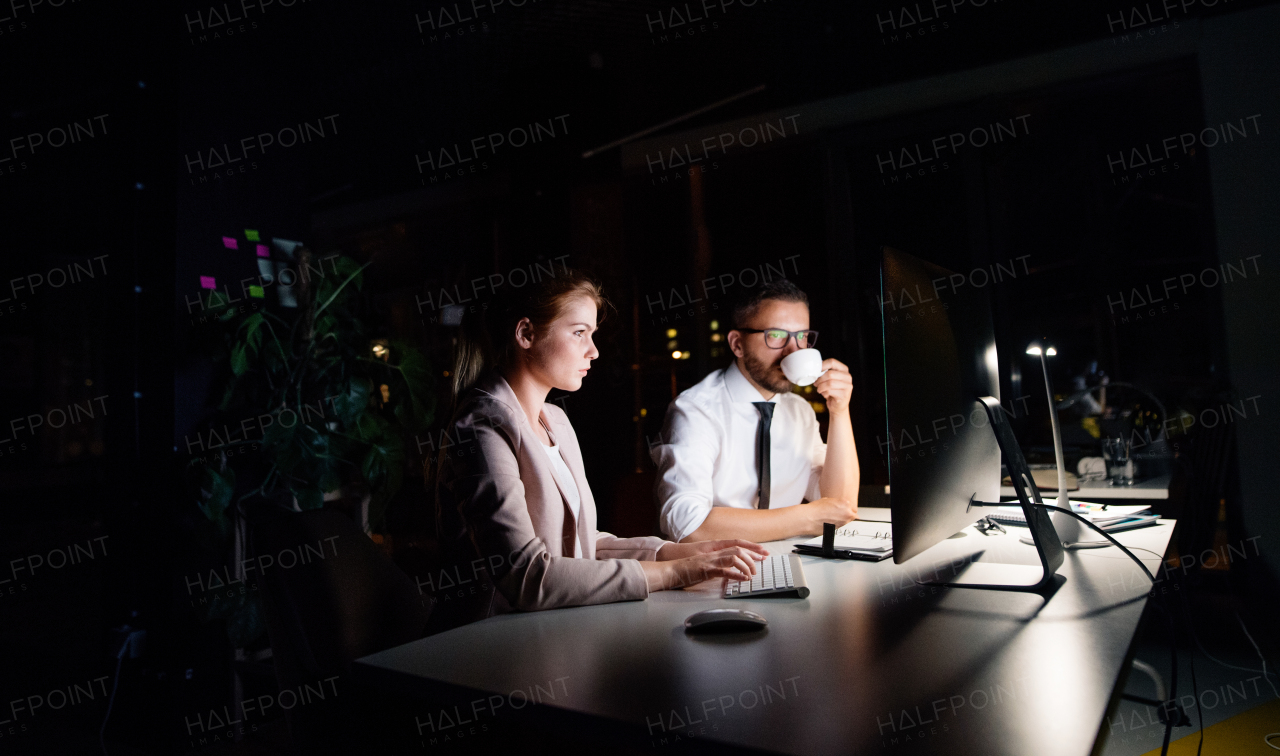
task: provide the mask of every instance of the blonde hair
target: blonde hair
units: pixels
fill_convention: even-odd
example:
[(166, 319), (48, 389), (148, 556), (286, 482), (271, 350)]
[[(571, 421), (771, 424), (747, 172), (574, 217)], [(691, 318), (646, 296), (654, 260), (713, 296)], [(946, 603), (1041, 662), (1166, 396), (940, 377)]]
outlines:
[(487, 371), (506, 367), (515, 353), (515, 326), (522, 318), (528, 318), (536, 331), (543, 329), (559, 316), (571, 300), (584, 296), (595, 302), (601, 322), (609, 305), (597, 283), (584, 274), (566, 268), (563, 272), (498, 294), (493, 300), (464, 314), (456, 347), (452, 377), (452, 393), (455, 404), (461, 395), (474, 386)]

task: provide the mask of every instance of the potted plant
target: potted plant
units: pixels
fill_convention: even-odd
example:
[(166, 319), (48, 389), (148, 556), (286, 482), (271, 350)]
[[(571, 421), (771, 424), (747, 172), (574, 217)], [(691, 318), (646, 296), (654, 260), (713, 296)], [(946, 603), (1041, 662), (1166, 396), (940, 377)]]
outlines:
[[(365, 532), (374, 533), (383, 525), (386, 504), (402, 486), (406, 465), (405, 440), (430, 425), (435, 407), (428, 363), (419, 349), (400, 341), (375, 339), (361, 316), (364, 267), (341, 255), (329, 255), (315, 264), (309, 249), (297, 249), (298, 270), (312, 273), (299, 276), (290, 298), (297, 307), (267, 308), (264, 303), (245, 317), (242, 306), (214, 307), (207, 332), (216, 364), (221, 366), (215, 385), (217, 416), (211, 427), (227, 429), (213, 457), (192, 469), (200, 492), (198, 506), (205, 519), (202, 539), (223, 553), (253, 507), (274, 507), (297, 511), (319, 508), (336, 499), (359, 504)], [(207, 616), (226, 618), (233, 645), (242, 647), (261, 635), (264, 626), (253, 592), (211, 601)]]

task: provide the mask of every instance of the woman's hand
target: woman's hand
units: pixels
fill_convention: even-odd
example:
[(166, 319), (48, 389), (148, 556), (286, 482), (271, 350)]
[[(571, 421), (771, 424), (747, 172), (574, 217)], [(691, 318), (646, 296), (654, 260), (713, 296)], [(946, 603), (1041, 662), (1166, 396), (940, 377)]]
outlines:
[(728, 548), (739, 547), (758, 553), (762, 557), (768, 557), (768, 550), (756, 543), (741, 539), (724, 539), (684, 543), (667, 542), (657, 551), (656, 561), (670, 561), (682, 559), (704, 553), (720, 551)]
[[(722, 544), (745, 543), (754, 548), (750, 549), (736, 545), (712, 551), (706, 550), (687, 557), (657, 562), (639, 561), (645, 572), (649, 591), (676, 589), (721, 577), (737, 581), (750, 580), (756, 571), (755, 563), (764, 559), (767, 553), (758, 545), (736, 540), (714, 541), (693, 544), (674, 544), (684, 546), (711, 546), (718, 543)], [(665, 552), (670, 546), (661, 549)]]

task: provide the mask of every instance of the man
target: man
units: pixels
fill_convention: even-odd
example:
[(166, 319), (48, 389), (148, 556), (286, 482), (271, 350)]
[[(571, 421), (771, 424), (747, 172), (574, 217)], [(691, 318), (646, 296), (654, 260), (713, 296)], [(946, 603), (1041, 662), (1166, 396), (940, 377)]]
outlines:
[(843, 525), (856, 518), (859, 470), (849, 411), (853, 382), (846, 366), (835, 359), (824, 359), (821, 367), (827, 371), (813, 386), (825, 399), (829, 414), (828, 443), (822, 442), (814, 409), (797, 394), (779, 366), (783, 358), (801, 348), (814, 346), (817, 333), (809, 329), (808, 297), (788, 279), (776, 279), (749, 291), (734, 307), (728, 343), (736, 361), (680, 394), (669, 408), (660, 442), (650, 449), (659, 473), (655, 487), (662, 531), (674, 541), (685, 542), (733, 538), (762, 542), (802, 535), (821, 535), (823, 522)]

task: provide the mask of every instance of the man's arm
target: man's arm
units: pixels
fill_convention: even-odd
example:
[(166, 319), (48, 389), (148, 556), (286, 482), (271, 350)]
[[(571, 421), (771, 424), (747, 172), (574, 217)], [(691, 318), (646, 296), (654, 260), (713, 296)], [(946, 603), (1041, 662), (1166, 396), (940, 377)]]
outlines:
[(828, 434), (825, 459), (818, 485), (822, 496), (843, 499), (852, 504), (856, 513), (860, 480), (860, 472), (849, 409), (853, 386), (852, 379), (845, 364), (833, 359), (825, 359), (822, 367), (828, 371), (813, 385), (826, 400), (829, 417)]
[[(856, 490), (851, 504), (829, 496), (807, 504), (768, 510), (746, 509), (712, 506), (714, 461), (719, 448), (721, 431), (707, 414), (678, 400), (669, 407), (663, 430), (663, 442), (650, 447), (651, 456), (658, 469), (655, 491), (659, 506), (662, 531), (681, 543), (738, 538), (758, 542), (808, 535), (820, 535), (824, 521), (842, 525), (855, 518)], [(849, 440), (852, 447), (852, 433), (850, 425)], [(853, 478), (856, 486), (856, 466)]]
[(758, 542), (772, 541), (802, 535), (815, 535), (821, 533), (821, 520), (814, 517), (819, 513), (819, 501), (812, 503), (767, 510), (713, 507), (701, 525), (680, 542), (688, 542), (737, 538)]
[(659, 522), (662, 532), (675, 542), (693, 532), (712, 508), (714, 463), (720, 443), (720, 434), (716, 425), (708, 415), (681, 396), (669, 406), (658, 442), (650, 445), (650, 455), (657, 469), (654, 492), (659, 511)]

